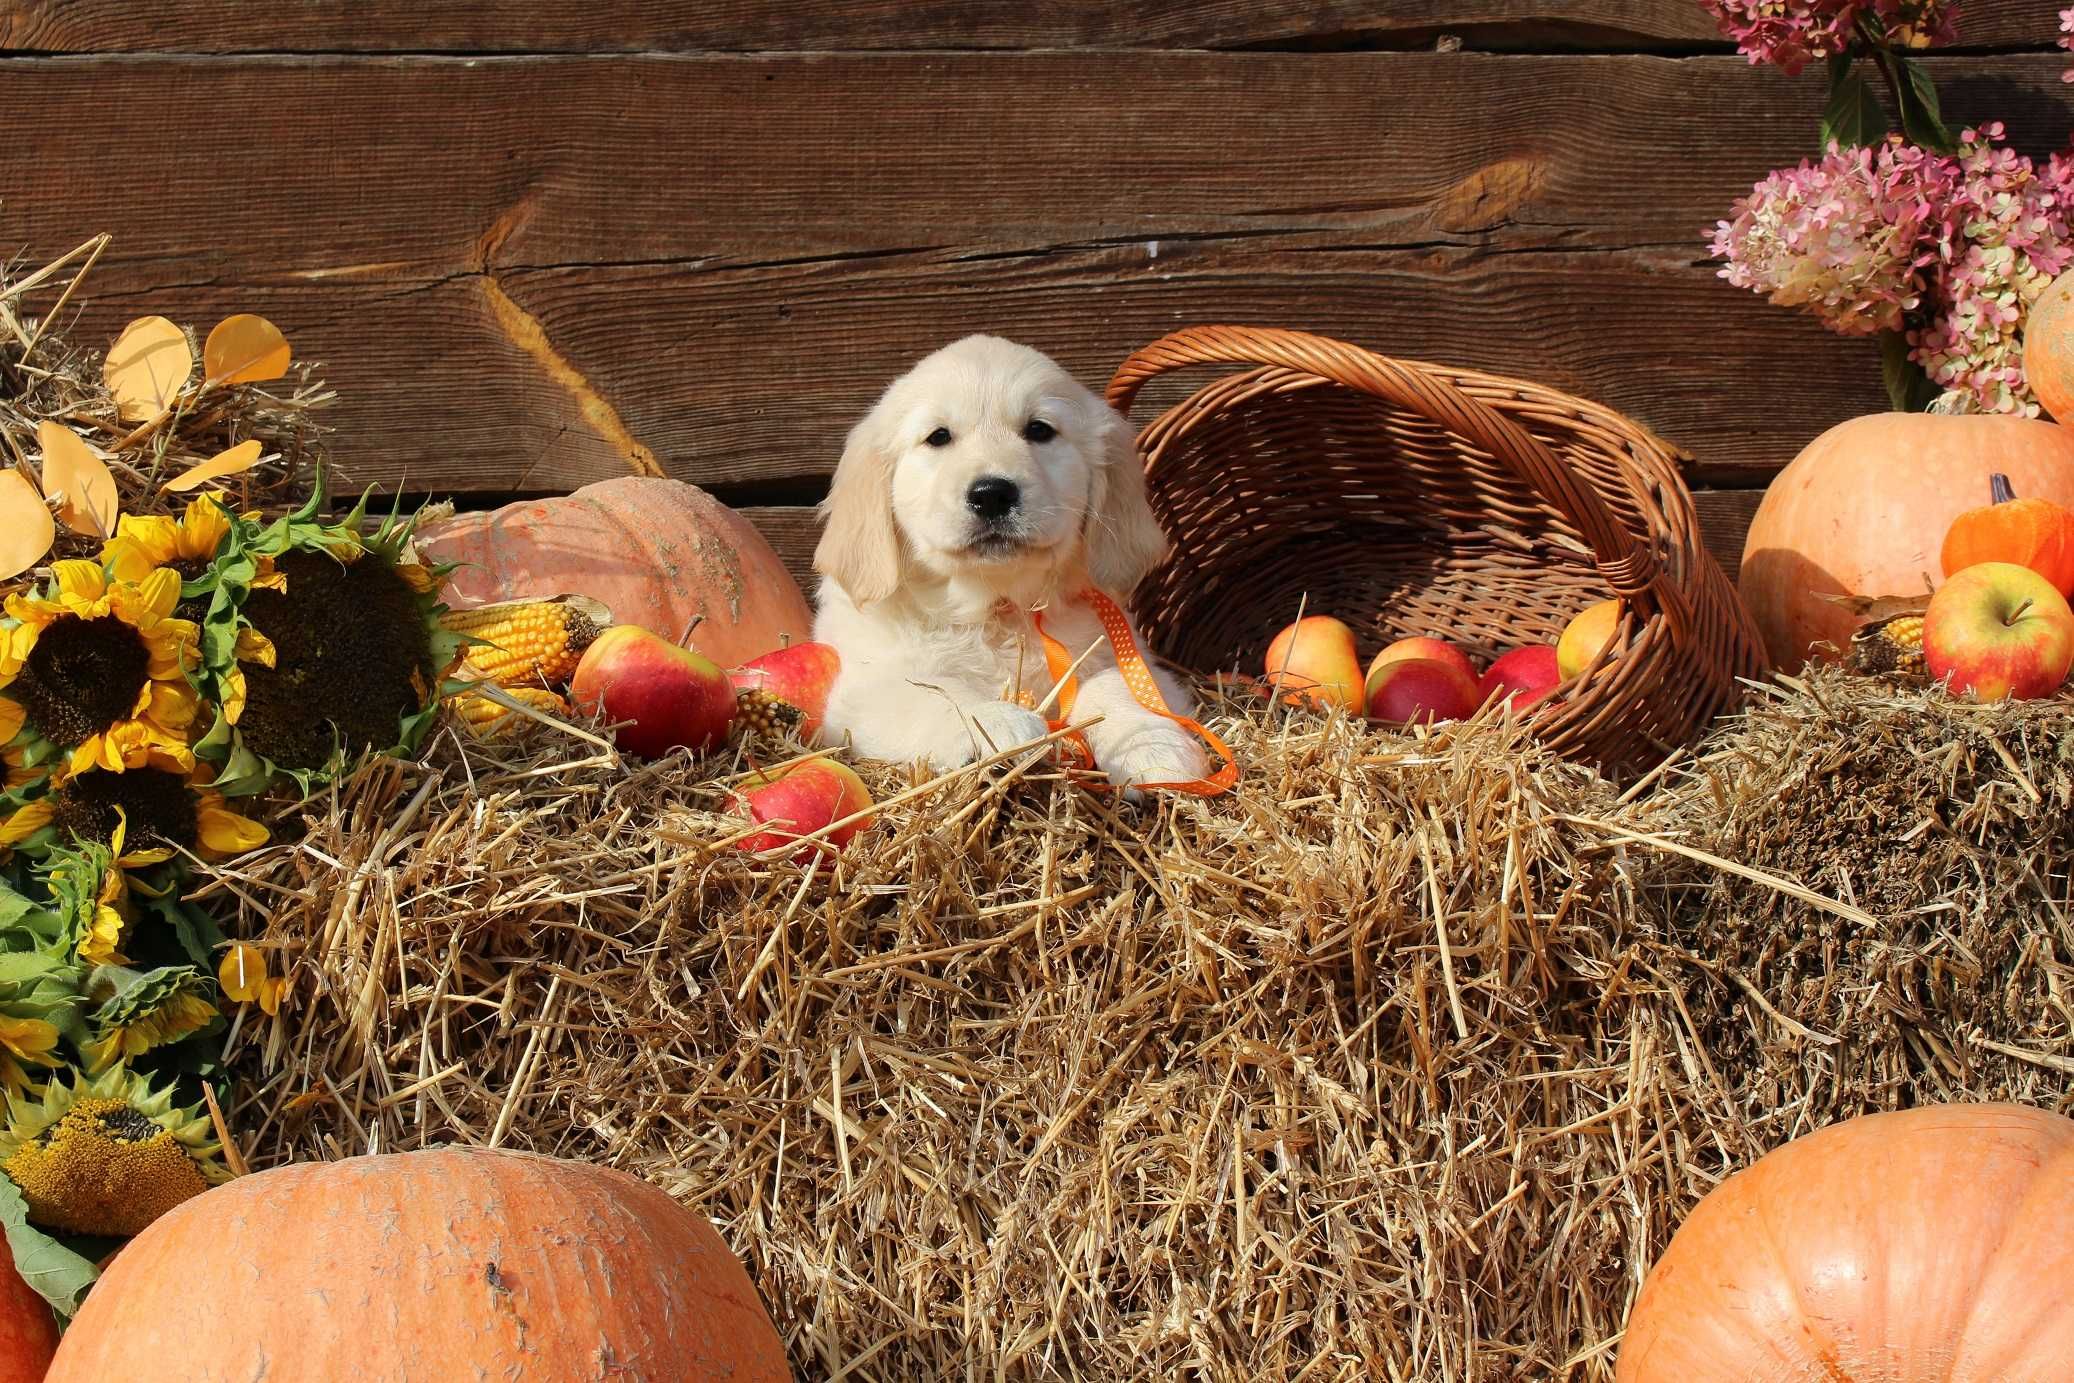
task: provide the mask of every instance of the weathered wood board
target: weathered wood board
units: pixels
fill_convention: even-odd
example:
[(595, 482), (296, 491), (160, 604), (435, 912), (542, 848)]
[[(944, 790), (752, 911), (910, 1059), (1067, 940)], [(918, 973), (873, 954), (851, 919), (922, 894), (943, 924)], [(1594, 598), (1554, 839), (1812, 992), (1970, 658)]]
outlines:
[[(268, 314), (336, 388), (340, 460), (359, 481), (480, 503), (648, 468), (702, 482), (738, 504), (800, 504), (818, 497), (848, 424), (911, 359), (964, 331), (994, 330), (1046, 348), (1095, 385), (1134, 347), (1180, 325), (1217, 321), (1308, 327), (1402, 355), (1532, 378), (1627, 411), (1693, 453), (1696, 486), (1755, 486), (1827, 424), (1883, 404), (1874, 352), (1718, 282), (1704, 246), (1708, 228), (1763, 171), (1811, 152), (1823, 83), (1751, 67), (1726, 49), (1696, 0), (1446, 0), (1436, 3), (861, 3), (346, 4), (0, 2), (0, 242), (51, 255), (102, 229), (114, 233), (76, 327), (91, 342), (145, 311), (203, 324), (236, 309)], [(1966, 50), (1931, 60), (1956, 118), (2002, 117), (2032, 150), (2064, 145), (2068, 129), (2054, 4), (2007, 0), (1967, 14)]]

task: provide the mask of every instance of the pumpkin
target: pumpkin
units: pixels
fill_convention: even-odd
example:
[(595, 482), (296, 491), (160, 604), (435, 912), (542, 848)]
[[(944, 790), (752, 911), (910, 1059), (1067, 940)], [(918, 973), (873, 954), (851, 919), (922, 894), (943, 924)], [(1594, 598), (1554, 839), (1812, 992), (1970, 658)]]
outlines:
[(25, 1282), (4, 1252), (0, 1252), (0, 1383), (36, 1383), (44, 1378), (60, 1336), (50, 1303)]
[(585, 595), (605, 605), (613, 621), (639, 625), (676, 642), (696, 623), (690, 644), (725, 668), (785, 644), (810, 638), (812, 618), (805, 597), (777, 554), (749, 521), (694, 485), (670, 479), (628, 476), (588, 485), (568, 495), (514, 503), (492, 512), (460, 514), (420, 530), (419, 548), (431, 560), (464, 564), (450, 574), (441, 598), (458, 610), (518, 599), (544, 599), (566, 594)]
[(1748, 530), (1738, 586), (1765, 640), (1772, 665), (1782, 671), (1796, 671), (1811, 655), (1834, 661), (1848, 646), (1859, 619), (1839, 597), (1921, 596), (1940, 581), (1940, 553), (1953, 521), (1988, 494), (1991, 473), (2006, 474), (2017, 493), (2074, 507), (2074, 431), (2049, 422), (1998, 415), (1940, 415), (1887, 413), (1851, 419), (1819, 437), (1773, 479)]
[(294, 1380), (499, 1378), (541, 1380), (610, 1378), (628, 1383), (790, 1383), (786, 1352), (745, 1271), (710, 1224), (654, 1187), (615, 1170), (516, 1152), (444, 1148), (285, 1166), (239, 1178), (180, 1205), (119, 1250), (59, 1344), (49, 1383), (177, 1377), (199, 1383)]
[(1989, 562), (2006, 562), (2026, 567), (2046, 577), (2064, 595), (2074, 595), (2074, 510), (2046, 499), (2015, 497), (2005, 474), (1991, 475), (1991, 504), (1961, 513), (1948, 532), (1940, 554), (1945, 577), (1971, 566)]
[(2074, 1359), (2074, 1316), (2064, 1289), (2074, 1278), (2074, 1120), (2013, 1104), (1937, 1105), (1852, 1119), (1787, 1143), (1721, 1184), (1696, 1207), (1646, 1279), (1630, 1316), (1616, 1365), (1616, 1383), (2061, 1383)]
[(2074, 422), (2074, 272), (2057, 278), (2027, 309), (2024, 328), (2022, 362), (2028, 386), (2046, 410), (2055, 419)]

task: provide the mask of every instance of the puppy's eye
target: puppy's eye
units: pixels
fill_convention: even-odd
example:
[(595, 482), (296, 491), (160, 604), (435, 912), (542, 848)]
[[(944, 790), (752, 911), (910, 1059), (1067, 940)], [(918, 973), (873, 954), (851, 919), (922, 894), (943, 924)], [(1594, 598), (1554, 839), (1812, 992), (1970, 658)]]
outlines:
[(1041, 419), (1033, 419), (1025, 425), (1022, 434), (1027, 441), (1040, 444), (1052, 440), (1056, 435), (1056, 430), (1053, 426)]
[(940, 448), (948, 446), (952, 440), (952, 435), (946, 427), (939, 426), (925, 438), (925, 444), (933, 448)]

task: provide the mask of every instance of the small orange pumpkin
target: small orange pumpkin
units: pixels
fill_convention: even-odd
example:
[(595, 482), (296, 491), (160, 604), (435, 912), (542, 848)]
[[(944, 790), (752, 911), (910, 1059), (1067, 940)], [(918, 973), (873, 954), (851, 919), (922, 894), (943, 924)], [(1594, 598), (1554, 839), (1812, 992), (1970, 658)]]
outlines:
[(2074, 1319), (2064, 1288), (2074, 1270), (2074, 1119), (2012, 1104), (1952, 1104), (1864, 1116), (1819, 1130), (1776, 1149), (1718, 1186), (1695, 1208), (1647, 1277), (1629, 1319), (1615, 1369), (1620, 1383), (2063, 1383), (2074, 1358)]
[(2005, 562), (2026, 567), (2046, 577), (2064, 595), (2074, 595), (2074, 511), (2048, 499), (2015, 497), (2007, 476), (1998, 472), (1991, 476), (1991, 504), (1961, 513), (1948, 531), (1941, 550), (1941, 565), (1947, 578), (1968, 567), (1987, 562)]

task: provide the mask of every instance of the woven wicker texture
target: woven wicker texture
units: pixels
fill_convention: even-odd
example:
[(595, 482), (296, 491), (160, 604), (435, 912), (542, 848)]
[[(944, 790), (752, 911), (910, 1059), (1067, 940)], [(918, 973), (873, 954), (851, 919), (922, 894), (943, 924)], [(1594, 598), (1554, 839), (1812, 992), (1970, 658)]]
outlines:
[(1573, 615), (1612, 594), (1624, 599), (1619, 634), (1598, 661), (1533, 711), (1534, 731), (1554, 750), (1621, 774), (1652, 766), (1741, 699), (1739, 681), (1765, 671), (1762, 642), (1728, 578), (1707, 553), (1672, 449), (1633, 422), (1599, 406), (1533, 384), (1384, 357), (1347, 343), (1286, 330), (1213, 326), (1181, 330), (1141, 349), (1118, 369), (1108, 400), (1126, 414), (1148, 380), (1205, 363), (1250, 367), (1208, 383), (1145, 427), (1139, 439), (1154, 505), (1174, 542), (1172, 555), (1138, 587), (1132, 602), (1154, 648), (1193, 670), (1259, 672), (1268, 641), (1303, 609), (1344, 619), (1361, 633), (1363, 659), (1395, 637), (1437, 634), (1461, 645), (1481, 662), (1522, 644), (1554, 642)]

